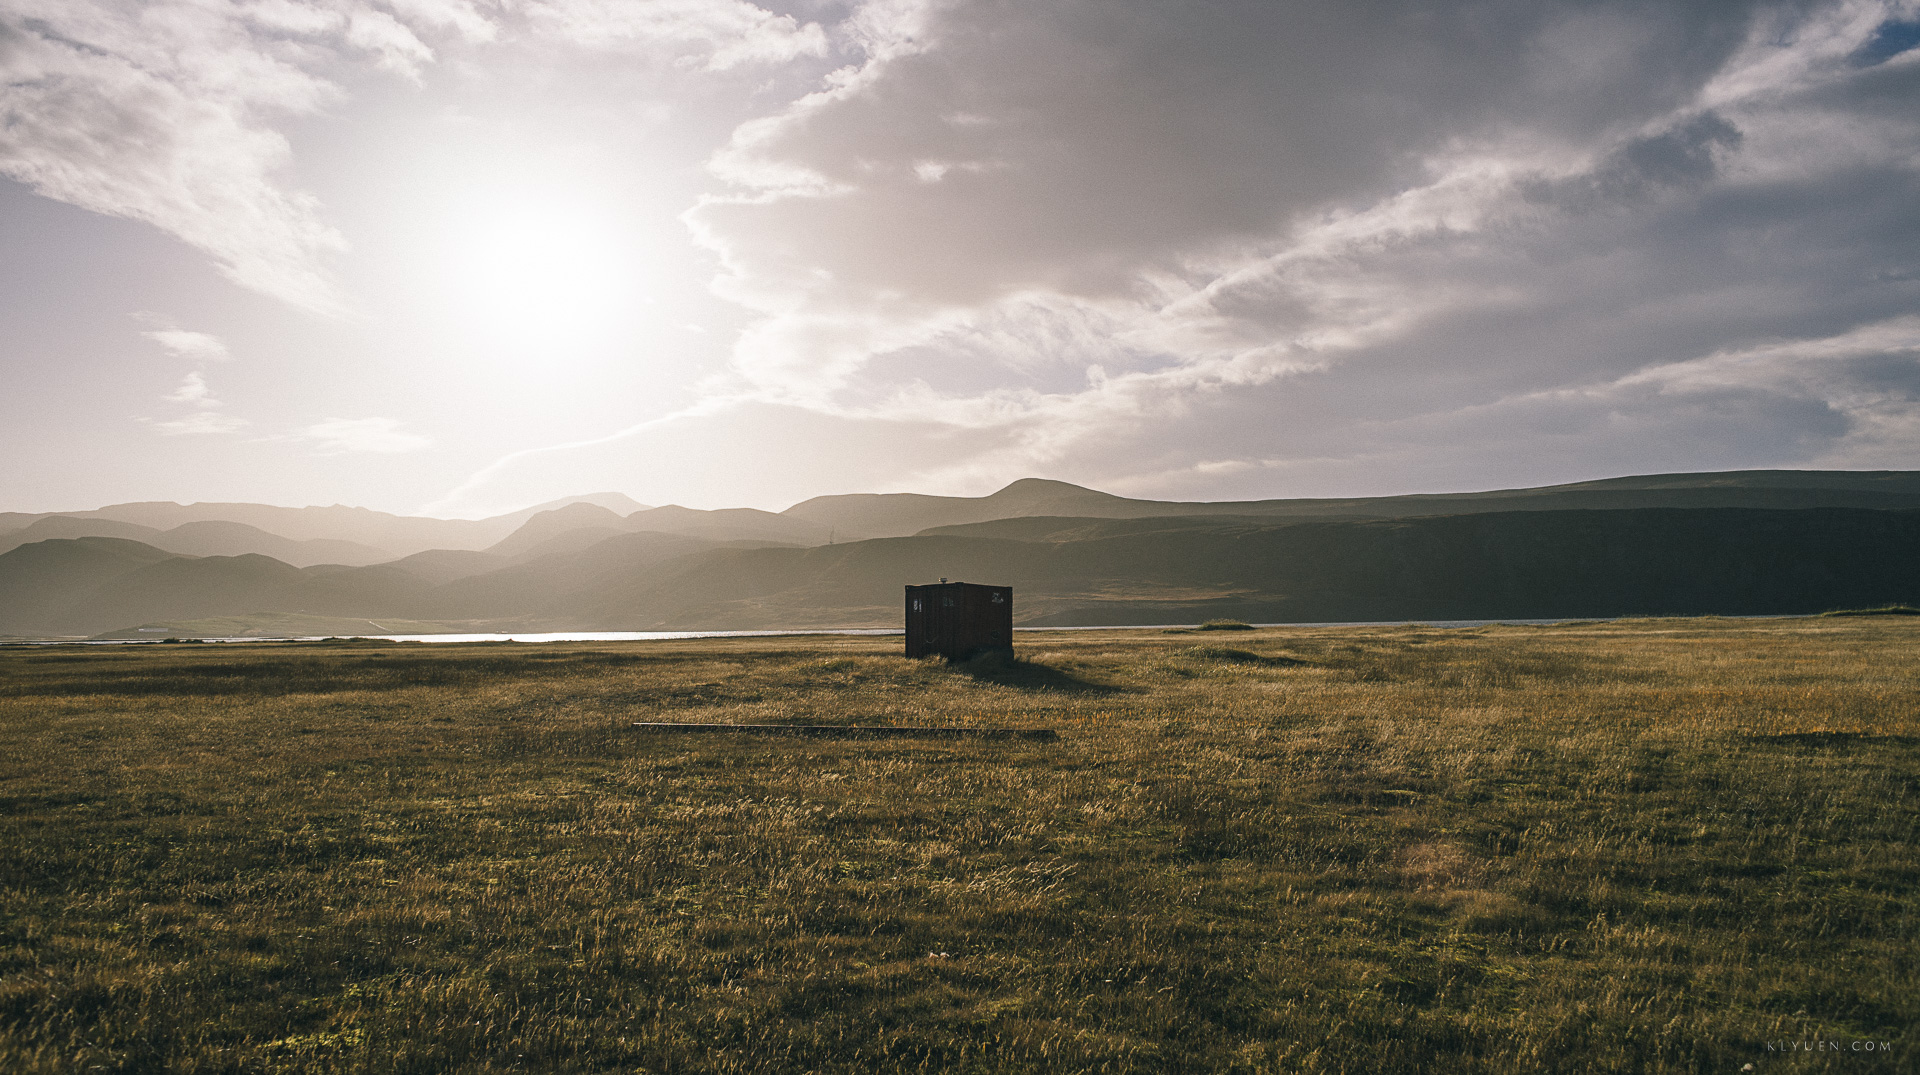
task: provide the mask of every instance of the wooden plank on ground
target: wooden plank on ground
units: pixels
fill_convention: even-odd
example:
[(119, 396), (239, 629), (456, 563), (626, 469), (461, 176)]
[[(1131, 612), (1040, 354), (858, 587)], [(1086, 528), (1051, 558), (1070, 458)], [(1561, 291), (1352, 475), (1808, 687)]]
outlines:
[(722, 734), (850, 739), (965, 739), (1055, 741), (1060, 737), (1054, 729), (1032, 729), (945, 727), (806, 725), (647, 722), (634, 722), (632, 728), (639, 732), (661, 734)]

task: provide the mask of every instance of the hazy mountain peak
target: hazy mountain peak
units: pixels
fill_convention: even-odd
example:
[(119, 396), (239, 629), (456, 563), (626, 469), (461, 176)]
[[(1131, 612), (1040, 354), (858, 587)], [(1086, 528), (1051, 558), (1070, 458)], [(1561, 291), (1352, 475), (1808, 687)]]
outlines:
[(569, 503), (536, 514), (533, 518), (551, 520), (612, 522), (623, 519), (624, 515), (612, 509), (590, 501), (583, 500)]
[(1139, 503), (1117, 495), (1056, 480), (1036, 478), (1026, 478), (1015, 481), (984, 498), (979, 498), (982, 502), (1056, 505), (1064, 503), (1088, 504), (1099, 503)]
[(510, 534), (485, 551), (497, 556), (516, 557), (526, 555), (569, 532), (590, 530), (606, 536), (629, 528), (626, 519), (613, 509), (585, 500), (577, 500), (535, 514)]
[(675, 503), (634, 513), (625, 520), (630, 529), (681, 534), (723, 541), (770, 541), (783, 543), (812, 544), (826, 541), (831, 535), (828, 531), (812, 523), (786, 515), (747, 508), (733, 508), (710, 510), (688, 508)]
[(614, 492), (598, 492), (589, 494), (566, 497), (534, 506), (528, 509), (523, 509), (524, 513), (535, 514), (579, 504), (587, 504), (603, 508), (622, 517), (635, 511), (646, 510), (651, 506), (639, 502), (624, 493)]
[(1029, 477), (1015, 480), (989, 496), (997, 497), (1011, 494), (1036, 492), (1083, 493), (1104, 496), (1112, 495), (1059, 480)]

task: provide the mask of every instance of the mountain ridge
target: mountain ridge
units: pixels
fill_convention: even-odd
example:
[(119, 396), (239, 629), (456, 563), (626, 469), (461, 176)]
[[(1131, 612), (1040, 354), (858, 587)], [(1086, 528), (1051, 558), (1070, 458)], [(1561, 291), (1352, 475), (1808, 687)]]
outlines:
[(186, 523), (164, 530), (119, 520), (56, 515), (39, 519), (26, 527), (0, 535), (0, 552), (48, 538), (108, 537), (132, 539), (178, 555), (201, 556), (261, 553), (300, 567), (336, 562), (352, 566), (366, 566), (393, 558), (387, 550), (345, 540), (321, 538), (294, 540), (243, 523), (221, 520), (207, 520)]
[[(76, 513), (0, 513), (0, 550), (33, 539), (21, 532), (49, 518), (102, 520), (90, 534), (149, 540), (154, 535), (123, 529), (129, 524), (162, 532), (192, 523), (236, 523), (288, 541), (348, 541), (354, 545), (301, 553), (257, 538), (253, 544), (176, 548), (185, 554), (208, 555), (259, 552), (296, 562), (379, 563), (361, 548), (377, 550), (393, 560), (432, 550), (481, 551), (511, 539), (522, 553), (569, 530), (591, 525), (614, 531), (652, 530), (727, 540), (761, 540), (810, 545), (914, 534), (927, 529), (1023, 517), (1134, 518), (1218, 515), (1307, 518), (1382, 518), (1504, 510), (1620, 509), (1641, 507), (1920, 508), (1920, 472), (1760, 470), (1623, 476), (1556, 485), (1476, 491), (1347, 498), (1283, 498), (1248, 501), (1167, 501), (1134, 499), (1051, 479), (1023, 478), (983, 497), (958, 497), (911, 493), (855, 493), (808, 498), (777, 513), (748, 508), (694, 509), (677, 505), (645, 506), (618, 492), (568, 497), (478, 521), (397, 515), (341, 505), (299, 508), (252, 504), (136, 502)], [(516, 532), (535, 524), (541, 538), (515, 538)], [(583, 505), (601, 510), (568, 514), (567, 509)]]
[(1920, 507), (1920, 471), (1812, 471), (1762, 470), (1625, 476), (1565, 484), (1468, 492), (1407, 494), (1350, 498), (1282, 498), (1248, 501), (1161, 501), (1133, 499), (1048, 479), (1021, 479), (986, 497), (936, 497), (923, 494), (850, 494), (811, 498), (786, 511), (839, 529), (845, 539), (918, 533), (926, 529), (1020, 517), (1147, 518), (1191, 515), (1385, 518), (1515, 509), (1514, 501), (1533, 501), (1532, 510), (1611, 509), (1646, 507), (1851, 507), (1889, 509)]
[(194, 522), (235, 522), (290, 541), (329, 540), (347, 541), (381, 550), (393, 559), (432, 549), (479, 550), (496, 543), (539, 513), (579, 502), (593, 502), (618, 513), (649, 508), (621, 493), (597, 493), (563, 498), (496, 516), (473, 520), (400, 515), (344, 505), (294, 507), (240, 502), (197, 502), (188, 504), (166, 501), (128, 502), (85, 511), (34, 513), (0, 513), (0, 540), (46, 518), (61, 517), (78, 520), (103, 520), (163, 531)]
[[(1423, 544), (1484, 524), (1500, 532), (1455, 548), (1463, 564), (1504, 542), (1572, 541), (1631, 589), (1635, 558), (1673, 554), (1707, 558), (1693, 569), (1704, 577), (1725, 571), (1715, 557), (1770, 557), (1783, 579), (1800, 569), (1767, 541), (1837, 563), (1852, 563), (1830, 527), (1843, 519), (1870, 545), (1893, 519), (1920, 518), (1920, 473), (1764, 471), (1634, 476), (1561, 486), (1403, 497), (1229, 502), (1143, 502), (1047, 479), (1024, 479), (982, 498), (865, 493), (804, 501), (785, 512), (660, 506), (625, 513), (582, 497), (492, 520), (500, 536), (480, 549), (435, 548), (386, 559), (356, 546), (357, 564), (324, 539), (292, 540), (233, 521), (186, 523), (167, 531), (104, 518), (42, 517), (0, 539), (0, 632), (18, 635), (82, 635), (128, 629), (137, 622), (272, 614), (612, 629), (885, 625), (893, 620), (898, 585), (940, 577), (993, 577), (1020, 585), (1022, 616), (1033, 622), (1129, 622), (1231, 609), (1244, 616), (1374, 614), (1473, 605), (1408, 597), (1438, 584), (1403, 578), (1404, 595), (1366, 597), (1376, 577), (1395, 577), (1405, 562), (1446, 573)], [(1543, 567), (1556, 553), (1538, 550), (1497, 554), (1538, 595), (1560, 592)], [(1307, 557), (1324, 578), (1346, 578), (1346, 597), (1275, 571), (1274, 558)], [(1857, 564), (1835, 572), (1825, 585), (1842, 604), (1874, 589)], [(1787, 611), (1819, 588), (1807, 581), (1789, 602), (1782, 583), (1741, 582)], [(1509, 583), (1488, 574), (1477, 608), (1522, 607), (1493, 600)], [(1736, 528), (1722, 554), (1690, 525)], [(1179, 566), (1229, 554), (1243, 557), (1203, 577)], [(1700, 608), (1746, 609), (1738, 593), (1726, 590)], [(1395, 556), (1358, 572), (1351, 564), (1391, 546)], [(1889, 580), (1904, 579), (1904, 566), (1891, 560), (1873, 567)], [(1890, 580), (1884, 600), (1920, 600)], [(1595, 546), (1595, 532), (1640, 546)]]
[(462, 629), (607, 630), (827, 628), (897, 625), (901, 586), (945, 576), (1015, 586), (1017, 622), (1027, 626), (1194, 622), (1219, 615), (1265, 621), (1606, 617), (1635, 614), (1789, 614), (1920, 600), (1920, 509), (1647, 509), (1522, 511), (1354, 520), (1197, 517), (1181, 520), (1048, 520), (1016, 539), (988, 524), (935, 533), (812, 546), (735, 542), (641, 530), (517, 563), (481, 552), (441, 576), (392, 564), (296, 568), (264, 556), (184, 557), (120, 538), (49, 539), (0, 554), (0, 634), (44, 637), (187, 630), (173, 625), (206, 618), (322, 616), (460, 624)]

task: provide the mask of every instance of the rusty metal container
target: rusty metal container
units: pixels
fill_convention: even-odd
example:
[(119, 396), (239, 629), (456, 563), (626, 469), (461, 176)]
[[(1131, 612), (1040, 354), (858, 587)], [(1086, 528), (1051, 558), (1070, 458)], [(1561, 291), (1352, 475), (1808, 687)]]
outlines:
[(951, 660), (963, 660), (992, 651), (1012, 656), (1013, 603), (1011, 587), (944, 581), (938, 584), (905, 587), (906, 656), (911, 657), (942, 655)]

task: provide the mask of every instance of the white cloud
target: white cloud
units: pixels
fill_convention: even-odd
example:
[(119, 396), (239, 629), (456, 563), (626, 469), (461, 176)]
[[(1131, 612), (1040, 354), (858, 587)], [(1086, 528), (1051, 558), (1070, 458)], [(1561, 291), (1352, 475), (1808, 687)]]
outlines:
[(249, 423), (242, 419), (209, 411), (201, 411), (178, 419), (152, 422), (153, 428), (163, 435), (171, 436), (224, 434), (233, 433), (245, 428)]
[(401, 16), (402, 21), (410, 25), (430, 27), (452, 31), (465, 40), (473, 42), (488, 42), (497, 39), (499, 26), (482, 14), (480, 6), (460, 0), (388, 0), (387, 6)]
[(313, 4), (266, 0), (250, 3), (190, 0), (119, 3), (112, 0), (0, 0), (0, 172), (41, 194), (91, 211), (149, 223), (206, 252), (234, 283), (307, 309), (334, 313), (344, 306), (326, 269), (326, 258), (345, 249), (343, 236), (325, 222), (315, 198), (283, 184), (291, 147), (276, 125), (291, 117), (313, 114), (343, 97), (332, 76), (365, 61), (413, 79), (434, 56), (422, 33), (455, 40), (486, 40), (494, 27), (475, 4), (428, 0), (397, 3), (390, 12), (360, 0)]
[[(224, 343), (214, 335), (169, 326), (143, 332), (143, 336), (157, 343), (173, 358), (188, 360), (200, 368), (188, 371), (174, 390), (159, 397), (163, 402), (186, 405), (195, 408), (195, 412), (173, 420), (139, 419), (160, 434), (169, 436), (218, 434), (235, 432), (251, 424), (243, 419), (216, 413), (224, 405), (214, 394), (206, 379), (204, 368), (207, 364), (228, 361), (232, 356)], [(139, 318), (150, 323), (163, 322), (156, 314), (139, 314)]]
[(405, 25), (384, 11), (368, 9), (353, 10), (346, 18), (345, 41), (377, 58), (378, 65), (413, 80), (419, 79), (421, 68), (434, 60), (433, 51)]
[(359, 419), (342, 419), (334, 418), (306, 427), (295, 435), (295, 439), (312, 442), (321, 454), (367, 453), (394, 454), (425, 450), (433, 445), (430, 438), (402, 430), (399, 420), (383, 417), (372, 417)]
[(156, 342), (173, 357), (187, 359), (198, 363), (221, 362), (229, 360), (231, 356), (225, 344), (216, 337), (205, 333), (169, 328), (142, 332), (143, 336)]
[(165, 401), (191, 404), (202, 407), (219, 405), (211, 395), (203, 375), (199, 371), (187, 373), (180, 386), (173, 392), (162, 397)]
[(344, 86), (368, 66), (417, 82), (445, 49), (492, 44), (508, 29), (585, 49), (656, 54), (692, 67), (716, 71), (824, 55), (828, 42), (822, 27), (736, 0), (147, 0), (0, 0), (0, 173), (41, 194), (91, 211), (152, 224), (210, 255), (225, 276), (242, 286), (318, 313), (341, 313), (347, 306), (328, 267), (348, 246), (315, 198), (286, 181), (293, 150), (282, 129), (289, 120), (325, 111), (345, 99)]
[(777, 15), (744, 0), (547, 0), (530, 5), (527, 12), (534, 25), (548, 35), (599, 50), (660, 49), (678, 56), (683, 63), (717, 71), (749, 64), (776, 64), (827, 52), (827, 38), (819, 24), (798, 22), (792, 15)]
[[(311, 445), (319, 455), (356, 453), (393, 454), (421, 451), (432, 446), (430, 438), (404, 430), (400, 421), (386, 416), (355, 419), (330, 418), (292, 433), (263, 437), (264, 441), (296, 442)], [(204, 369), (188, 371), (175, 389), (161, 397), (165, 402), (193, 407), (195, 412), (171, 420), (139, 419), (160, 434), (170, 436), (236, 433), (252, 424), (244, 419), (219, 413), (224, 406), (207, 381)], [(227, 360), (232, 356), (223, 342), (213, 335), (168, 326), (141, 333), (176, 357), (190, 360), (201, 366)], [(160, 320), (156, 314), (141, 314), (142, 319), (151, 322)]]

